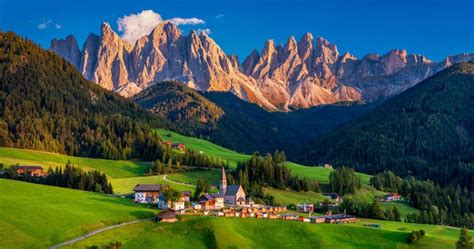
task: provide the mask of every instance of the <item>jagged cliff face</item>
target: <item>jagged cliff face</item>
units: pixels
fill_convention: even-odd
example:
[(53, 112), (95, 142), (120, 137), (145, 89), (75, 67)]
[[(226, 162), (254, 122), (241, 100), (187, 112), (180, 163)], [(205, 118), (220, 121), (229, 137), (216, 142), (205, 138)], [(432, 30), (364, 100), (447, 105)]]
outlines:
[(85, 43), (82, 51), (73, 55), (69, 48), (73, 42), (77, 45), (76, 39), (56, 40), (52, 41), (50, 50), (54, 51), (77, 67), (86, 79), (93, 81), (107, 89), (114, 90), (123, 95), (129, 97), (151, 84), (165, 80), (176, 80), (184, 83), (191, 87), (201, 91), (228, 91), (232, 92), (241, 98), (258, 104), (271, 110), (275, 110), (274, 106), (266, 99), (256, 86), (256, 82), (241, 72), (237, 56), (229, 56), (205, 33), (198, 34), (194, 31), (190, 32), (187, 36), (183, 36), (178, 28), (170, 22), (165, 22), (160, 24), (148, 35), (141, 38), (132, 46), (121, 39), (110, 27), (107, 23), (103, 23), (100, 36), (90, 34)]
[(341, 55), (335, 45), (322, 38), (315, 39), (309, 32), (298, 41), (291, 36), (285, 45), (276, 45), (273, 40), (267, 41), (260, 54), (256, 49), (240, 64), (236, 55), (226, 55), (219, 45), (205, 33), (198, 34), (194, 30), (185, 35), (169, 21), (159, 24), (150, 34), (139, 39), (133, 46), (122, 40), (107, 23), (103, 23), (100, 36), (90, 34), (80, 51), (74, 36), (69, 36), (63, 40), (52, 40), (50, 50), (55, 52), (79, 69), (85, 78), (95, 82), (107, 89), (114, 90), (127, 97), (132, 96), (151, 84), (165, 80), (177, 80), (199, 91), (229, 91), (241, 98), (271, 110), (287, 110), (343, 101), (374, 100), (395, 95), (437, 72), (455, 63), (469, 60), (474, 58), (473, 54), (464, 54), (446, 58), (443, 62), (435, 63), (420, 55), (412, 55), (403, 50), (393, 50), (383, 56), (371, 54), (359, 60), (347, 52)]

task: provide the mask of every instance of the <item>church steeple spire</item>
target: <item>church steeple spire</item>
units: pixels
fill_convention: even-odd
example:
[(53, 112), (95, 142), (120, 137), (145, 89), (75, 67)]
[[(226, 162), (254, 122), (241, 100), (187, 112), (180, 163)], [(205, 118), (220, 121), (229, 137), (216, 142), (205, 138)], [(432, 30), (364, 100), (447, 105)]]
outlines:
[(221, 180), (219, 182), (219, 193), (224, 196), (225, 196), (227, 188), (227, 181), (224, 167), (222, 167), (221, 178)]

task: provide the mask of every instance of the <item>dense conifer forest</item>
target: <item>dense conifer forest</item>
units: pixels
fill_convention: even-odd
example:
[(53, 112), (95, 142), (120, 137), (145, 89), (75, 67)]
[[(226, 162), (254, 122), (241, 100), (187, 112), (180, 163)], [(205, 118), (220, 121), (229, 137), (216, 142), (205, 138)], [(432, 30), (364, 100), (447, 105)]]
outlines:
[(371, 113), (357, 120), (346, 124), (333, 131), (310, 144), (303, 150), (299, 161), (310, 165), (329, 162), (336, 166), (349, 166), (361, 172), (374, 173), (390, 170), (401, 177), (414, 176), (419, 179), (429, 179), (442, 186), (457, 186), (465, 187), (470, 191), (474, 191), (474, 108), (474, 62), (455, 65), (433, 76), (389, 100)]
[(106, 90), (91, 82), (84, 80), (74, 67), (53, 53), (42, 50), (39, 46), (12, 33), (0, 33), (0, 146), (23, 148), (55, 152), (71, 155), (112, 159), (121, 159), (138, 158), (144, 160), (153, 160), (157, 158), (162, 158), (162, 148), (159, 137), (151, 129), (160, 127), (167, 128), (171, 127), (168, 122), (155, 116), (140, 108), (137, 104)]

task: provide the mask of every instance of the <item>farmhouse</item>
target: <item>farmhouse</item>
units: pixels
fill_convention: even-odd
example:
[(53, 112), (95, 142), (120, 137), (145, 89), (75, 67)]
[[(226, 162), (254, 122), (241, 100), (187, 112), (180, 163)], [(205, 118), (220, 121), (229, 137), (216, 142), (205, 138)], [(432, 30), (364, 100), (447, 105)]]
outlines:
[(336, 193), (323, 193), (323, 196), (327, 198), (328, 199), (333, 200), (337, 202), (341, 201), (341, 197)]
[(166, 196), (162, 194), (159, 196), (157, 205), (159, 209), (168, 209), (176, 211), (183, 210), (185, 209), (185, 204), (186, 196), (184, 195), (182, 195), (179, 199), (175, 201), (167, 200)]
[(14, 168), (15, 172), (19, 175), (40, 176), (45, 176), (46, 174), (41, 166), (15, 166)]
[(192, 193), (191, 191), (182, 191), (182, 192), (185, 202), (190, 202), (190, 200)]
[(246, 195), (241, 185), (227, 185), (227, 181), (225, 172), (224, 168), (222, 168), (222, 172), (221, 179), (219, 183), (219, 194), (223, 196), (224, 198), (224, 202), (227, 204), (245, 205), (246, 203)]
[(134, 201), (137, 203), (157, 203), (159, 194), (160, 194), (161, 186), (157, 184), (139, 184), (134, 187), (133, 191), (135, 192), (135, 196)]
[(220, 209), (224, 207), (224, 197), (218, 194), (204, 194), (201, 198), (199, 203), (204, 210), (211, 210)]
[(335, 214), (333, 215), (328, 215), (324, 216), (325, 220), (325, 223), (330, 223), (332, 224), (337, 223), (335, 224), (344, 223), (354, 223), (358, 221), (356, 217), (351, 215), (345, 214)]
[(297, 207), (298, 211), (304, 213), (308, 213), (314, 211), (314, 204), (306, 202), (307, 201), (303, 201), (299, 203), (298, 202)]
[(172, 223), (177, 221), (176, 217), (176, 213), (174, 211), (168, 210), (163, 212), (162, 212), (157, 215), (157, 220), (161, 222)]
[(401, 199), (401, 198), (400, 194), (399, 194), (395, 192), (396, 193), (389, 193), (384, 197), (384, 201), (397, 201)]
[(183, 151), (185, 150), (185, 144), (183, 143), (173, 143), (171, 147), (174, 149), (180, 150)]

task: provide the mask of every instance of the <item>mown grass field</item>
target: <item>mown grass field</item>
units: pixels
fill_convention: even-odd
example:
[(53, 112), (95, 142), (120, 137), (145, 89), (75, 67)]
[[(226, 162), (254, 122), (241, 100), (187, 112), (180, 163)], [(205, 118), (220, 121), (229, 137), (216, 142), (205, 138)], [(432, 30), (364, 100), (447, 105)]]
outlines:
[(155, 210), (148, 209), (134, 203), (129, 199), (118, 198), (96, 193), (75, 190), (16, 181), (0, 179), (0, 248), (45, 248), (82, 235), (105, 226), (138, 219), (152, 217), (156, 214)]
[(168, 174), (167, 178), (174, 181), (188, 183), (196, 184), (197, 180), (200, 178), (207, 181), (213, 185), (218, 186), (219, 181), (221, 176), (221, 171), (219, 170), (211, 170), (209, 171), (192, 171), (180, 173)]
[[(414, 248), (453, 248), (457, 237), (458, 230), (427, 225), (418, 226), (414, 224), (407, 224), (408, 230), (402, 231), (398, 229), (401, 223), (387, 222), (383, 224), (383, 229), (376, 229), (363, 227), (363, 223), (351, 225), (321, 224), (312, 224), (290, 221), (281, 221), (256, 219), (223, 218), (209, 217), (182, 217), (182, 221), (172, 224), (167, 224), (151, 222), (137, 224), (109, 231), (94, 236), (69, 247), (74, 248), (82, 248), (97, 245), (103, 245), (111, 242), (120, 241), (123, 248), (187, 248), (191, 247), (196, 248)], [(422, 227), (427, 231), (427, 235), (413, 246), (409, 246), (406, 242), (409, 233), (413, 229), (421, 229)], [(368, 219), (363, 222), (374, 222)]]
[(239, 161), (244, 161), (249, 159), (251, 157), (248, 155), (244, 155), (217, 145), (205, 140), (186, 136), (181, 135), (177, 133), (166, 130), (160, 129), (155, 130), (159, 133), (163, 140), (170, 140), (176, 142), (184, 143), (187, 149), (198, 151), (202, 151), (205, 155), (209, 155), (223, 160), (228, 162), (230, 167), (235, 167)]
[(313, 203), (317, 203), (324, 200), (326, 198), (325, 197), (318, 193), (312, 192), (313, 191), (303, 192), (298, 192), (290, 190), (282, 190), (271, 188), (266, 188), (264, 193), (272, 195), (275, 198), (275, 202), (282, 205), (295, 204), (305, 200), (309, 201)]
[(0, 162), (7, 166), (16, 164), (27, 165), (35, 165), (42, 166), (46, 171), (48, 167), (64, 167), (68, 160), (76, 166), (86, 169), (96, 169), (107, 174), (109, 177), (118, 178), (142, 176), (149, 171), (150, 163), (137, 161), (125, 160), (111, 160), (91, 158), (77, 157), (53, 153), (31, 150), (0, 147)]
[(395, 202), (380, 202), (382, 209), (392, 209), (394, 205), (395, 206), (396, 206), (399, 211), (401, 215), (401, 218), (403, 221), (407, 214), (418, 213), (419, 210), (413, 207), (412, 207), (407, 203), (403, 201), (397, 201)]

